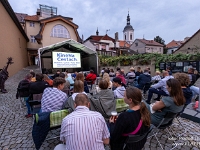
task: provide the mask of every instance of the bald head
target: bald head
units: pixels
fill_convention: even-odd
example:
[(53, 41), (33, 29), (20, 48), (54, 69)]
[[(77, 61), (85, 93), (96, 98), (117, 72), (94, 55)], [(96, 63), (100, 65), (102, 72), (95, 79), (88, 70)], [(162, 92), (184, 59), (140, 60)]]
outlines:
[(88, 106), (89, 104), (89, 100), (86, 94), (85, 94), (79, 93), (81, 94), (77, 94), (75, 98), (75, 105), (78, 106)]

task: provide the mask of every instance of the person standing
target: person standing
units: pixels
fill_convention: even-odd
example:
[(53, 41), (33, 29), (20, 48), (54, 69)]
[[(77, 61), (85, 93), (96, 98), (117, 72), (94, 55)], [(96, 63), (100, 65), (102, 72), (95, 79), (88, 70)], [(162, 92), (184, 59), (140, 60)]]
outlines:
[(110, 134), (108, 130), (108, 128), (103, 117), (100, 113), (94, 111), (90, 111), (89, 109), (90, 105), (87, 95), (83, 94), (77, 94), (75, 98), (75, 110), (63, 119), (61, 127), (60, 138), (61, 141), (65, 143), (66, 144), (60, 144), (56, 146), (54, 150), (67, 150), (65, 149), (74, 150), (104, 150), (104, 144), (109, 144), (109, 140)]

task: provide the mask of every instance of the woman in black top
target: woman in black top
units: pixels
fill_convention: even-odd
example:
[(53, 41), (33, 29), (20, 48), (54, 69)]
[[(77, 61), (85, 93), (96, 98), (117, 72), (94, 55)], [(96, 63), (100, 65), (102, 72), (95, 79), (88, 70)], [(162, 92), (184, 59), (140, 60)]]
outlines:
[[(109, 121), (110, 123), (110, 130), (111, 136), (110, 141), (111, 149), (114, 150), (122, 150), (125, 142), (128, 136), (122, 134), (127, 134), (131, 133), (136, 130), (137, 127), (139, 126), (140, 122), (142, 123), (140, 128), (139, 129), (135, 134), (135, 135), (142, 134), (148, 131), (150, 126), (150, 115), (148, 110), (145, 105), (142, 101), (142, 97), (141, 92), (138, 88), (132, 87), (128, 87), (125, 92), (124, 99), (125, 103), (129, 105), (129, 109), (125, 112), (120, 114), (117, 119), (115, 124), (115, 121), (112, 116)], [(136, 143), (127, 144), (125, 148), (125, 150), (139, 150), (143, 148), (146, 141), (146, 136), (144, 139)]]

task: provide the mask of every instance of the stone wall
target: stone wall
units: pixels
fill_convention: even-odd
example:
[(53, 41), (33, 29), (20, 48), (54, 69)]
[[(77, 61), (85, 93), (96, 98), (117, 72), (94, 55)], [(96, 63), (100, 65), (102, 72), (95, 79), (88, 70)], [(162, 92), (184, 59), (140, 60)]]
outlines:
[(134, 69), (137, 70), (137, 67), (141, 67), (142, 71), (143, 70), (148, 67), (150, 67), (151, 75), (154, 76), (155, 74), (156, 69), (155, 66), (155, 62), (150, 60), (150, 61), (149, 65), (144, 65), (138, 64), (138, 61), (133, 61), (132, 65), (133, 64), (134, 65), (125, 66), (121, 66), (119, 62), (117, 66), (102, 66), (100, 63), (99, 68), (99, 75), (103, 67), (104, 68), (114, 69), (115, 73), (116, 72), (116, 68), (119, 67), (120, 69), (124, 69), (125, 73), (129, 72), (129, 69), (132, 67), (136, 68)]

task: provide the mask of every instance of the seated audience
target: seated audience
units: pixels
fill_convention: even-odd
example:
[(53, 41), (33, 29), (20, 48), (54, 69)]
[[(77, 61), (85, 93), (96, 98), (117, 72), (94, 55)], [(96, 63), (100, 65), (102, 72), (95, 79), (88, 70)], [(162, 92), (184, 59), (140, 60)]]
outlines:
[(138, 85), (136, 87), (142, 90), (144, 88), (145, 84), (151, 82), (151, 77), (149, 73), (149, 70), (145, 69), (143, 74), (140, 74), (138, 78)]
[(194, 73), (194, 69), (193, 68), (189, 68), (188, 70), (188, 74), (190, 81), (190, 85), (188, 86), (191, 86), (195, 84), (196, 80), (196, 75)]
[[(150, 114), (144, 103), (142, 101), (142, 97), (141, 93), (139, 89), (134, 87), (128, 87), (125, 92), (124, 95), (124, 102), (129, 105), (129, 109), (125, 112), (121, 113), (116, 120), (116, 123), (114, 117), (111, 117), (109, 121), (110, 123), (110, 132), (111, 136), (110, 141), (111, 149), (116, 150), (122, 150), (125, 142), (126, 142), (127, 138), (127, 136), (131, 134), (134, 135), (140, 135), (145, 133), (149, 131), (150, 125)], [(136, 143), (131, 143), (126, 145), (125, 149), (133, 150), (135, 149), (140, 150), (143, 148), (147, 138), (146, 136), (144, 139)]]
[(60, 139), (64, 144), (60, 144), (56, 146), (54, 150), (67, 150), (65, 149), (74, 150), (104, 150), (104, 144), (109, 144), (109, 139), (110, 135), (106, 124), (104, 119), (100, 113), (94, 111), (90, 111), (89, 109), (89, 105), (90, 105), (88, 97), (84, 94), (77, 94), (74, 101), (75, 108), (74, 112), (73, 112), (65, 117), (62, 122), (60, 135)]
[(76, 77), (78, 73), (76, 70), (72, 75), (73, 80), (75, 80)]
[(188, 87), (190, 83), (190, 80), (187, 74), (185, 73), (176, 73), (174, 76), (174, 78), (178, 80), (180, 82), (183, 93), (186, 101), (185, 106), (185, 107), (189, 104), (191, 103), (193, 93), (192, 92), (190, 88)]
[(109, 77), (110, 76), (111, 77), (115, 77), (115, 74), (113, 69), (110, 69)]
[(74, 103), (76, 95), (80, 94), (81, 93), (86, 95), (88, 94), (84, 92), (84, 83), (80, 80), (76, 80), (74, 84), (73, 92), (72, 96), (70, 96), (67, 100), (67, 102), (66, 100), (63, 106), (64, 109), (68, 109), (70, 112), (74, 111), (75, 107), (74, 108)]
[(141, 69), (141, 67), (137, 67), (137, 71), (135, 72), (136, 78), (138, 76), (139, 78), (139, 75), (143, 73)]
[(54, 79), (57, 77), (59, 77), (60, 72), (61, 74), (60, 70), (55, 71), (57, 72), (51, 77)]
[(114, 95), (115, 99), (119, 99), (124, 98), (125, 87), (123, 85), (122, 87), (122, 82), (120, 78), (116, 77), (117, 78), (113, 78), (113, 86), (117, 88), (114, 90)]
[(103, 78), (104, 81), (105, 79), (108, 83), (108, 88), (111, 89), (112, 87), (112, 82), (110, 80), (109, 74), (108, 73), (104, 73)]
[(67, 97), (66, 93), (65, 93), (61, 91), (64, 87), (64, 83), (66, 82), (65, 79), (64, 79), (60, 77), (56, 77), (53, 81), (53, 88), (51, 87), (45, 89), (42, 96), (41, 105), (41, 111), (44, 112), (51, 112), (61, 110), (64, 103), (67, 99)]
[(126, 77), (124, 69), (121, 69), (121, 75), (125, 78)]
[(120, 78), (122, 83), (123, 83), (124, 87), (126, 85), (126, 81), (124, 76), (122, 72), (119, 70), (116, 72), (116, 77)]
[(153, 100), (160, 100), (161, 95), (166, 96), (170, 95), (169, 94), (169, 93), (166, 87), (166, 81), (170, 79), (171, 78), (173, 78), (173, 76), (170, 76), (168, 72), (169, 71), (163, 71), (163, 74), (164, 78), (160, 80), (157, 84), (152, 85), (150, 89), (149, 90), (148, 94), (148, 98), (146, 102), (150, 104), (151, 99), (153, 95), (153, 93), (158, 94), (158, 97)]
[[(68, 80), (64, 80), (66, 81), (64, 84), (64, 88), (61, 90), (64, 91), (70, 90), (70, 82)], [(64, 73), (60, 73), (59, 76), (60, 77), (64, 79), (65, 79), (65, 74)]]
[(131, 67), (129, 73), (127, 73), (126, 78), (133, 77), (135, 77), (135, 74), (134, 69), (135, 68)]
[(87, 83), (84, 79), (84, 77), (83, 73), (79, 73), (76, 75), (76, 79), (74, 80), (81, 80), (84, 84), (84, 92), (89, 93), (89, 89)]
[(93, 70), (90, 70), (90, 73), (86, 76), (85, 80), (88, 81), (92, 82), (90, 83), (93, 84), (94, 84), (96, 79), (96, 75)]
[(43, 74), (44, 78), (44, 82), (45, 80), (49, 85), (50, 86), (52, 87), (53, 85), (53, 80), (52, 80), (45, 74)]
[(32, 70), (30, 70), (30, 74), (32, 75), (31, 82), (35, 82), (36, 80), (35, 74), (36, 75), (34, 71)]
[(25, 79), (19, 82), (17, 90), (16, 98), (18, 99), (20, 97), (24, 98), (25, 103), (26, 101), (27, 111), (27, 115), (24, 116), (27, 118), (32, 117), (29, 102), (28, 104), (29, 97), (30, 93), (29, 95), (29, 90), (32, 77), (32, 74), (27, 74), (25, 77)]
[[(96, 112), (97, 111), (100, 112), (104, 117), (105, 118), (109, 119), (111, 115), (111, 111), (115, 111), (116, 109), (116, 100), (114, 99), (114, 95), (112, 90), (108, 88), (109, 85), (107, 81), (105, 80), (101, 80), (99, 83), (100, 92), (94, 95), (93, 95), (91, 100), (97, 108)], [(91, 110), (95, 110), (95, 108), (92, 108), (92, 104), (91, 106)], [(105, 73), (104, 74), (105, 76)], [(101, 111), (98, 111), (99, 110)]]
[(44, 77), (43, 74), (39, 73), (37, 74), (36, 75), (36, 81), (32, 83), (30, 83), (30, 87), (29, 91), (31, 95), (34, 94), (39, 94), (43, 93), (44, 89), (47, 87), (49, 87), (49, 84), (45, 81), (43, 81)]
[(160, 71), (156, 71), (155, 73), (155, 77), (154, 75), (151, 79), (152, 82), (156, 83), (160, 81), (161, 80)]
[(74, 80), (72, 78), (71, 74), (65, 74), (65, 80), (68, 81), (69, 81), (70, 85), (70, 89), (72, 89), (74, 84)]
[[(155, 112), (151, 112), (150, 106), (146, 103), (147, 108), (148, 108), (151, 113), (151, 123), (157, 126), (166, 114), (168, 112), (177, 113), (181, 112), (184, 106), (185, 102), (185, 100), (182, 89), (181, 90), (181, 85), (177, 79), (173, 79), (171, 78), (166, 81), (166, 87), (169, 93), (169, 96), (163, 96), (161, 100), (159, 101), (157, 101), (153, 104), (152, 109)], [(169, 122), (163, 122), (163, 124), (167, 124)]]
[(198, 78), (199, 80), (200, 75), (197, 70), (194, 70), (194, 74), (197, 82)]
[(171, 67), (167, 67), (166, 70), (166, 72), (167, 70), (170, 76), (172, 75)]

